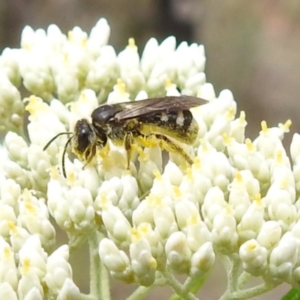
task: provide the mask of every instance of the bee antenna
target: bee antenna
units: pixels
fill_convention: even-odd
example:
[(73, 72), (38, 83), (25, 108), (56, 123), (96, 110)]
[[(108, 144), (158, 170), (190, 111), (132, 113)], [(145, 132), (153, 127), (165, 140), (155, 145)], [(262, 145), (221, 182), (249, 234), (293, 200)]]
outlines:
[(66, 179), (67, 175), (66, 177), (65, 164), (65, 157), (68, 145), (69, 145), (73, 137), (72, 135), (67, 141), (65, 145), (62, 157), (62, 167), (63, 175)]
[(60, 133), (55, 136), (44, 146), (43, 151), (45, 151), (55, 139), (57, 139), (59, 136), (67, 134), (68, 135), (73, 133), (71, 132), (62, 132)]

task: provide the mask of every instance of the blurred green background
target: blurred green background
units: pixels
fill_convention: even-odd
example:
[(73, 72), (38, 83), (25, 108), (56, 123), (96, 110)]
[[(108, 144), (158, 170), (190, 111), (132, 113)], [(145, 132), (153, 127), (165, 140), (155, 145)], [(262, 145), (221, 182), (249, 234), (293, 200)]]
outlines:
[[(217, 94), (226, 87), (232, 91), (237, 102), (239, 111), (245, 110), (248, 123), (247, 136), (253, 139), (258, 135), (261, 120), (266, 120), (270, 127), (291, 118), (293, 122), (291, 132), (283, 140), (288, 152), (293, 132), (298, 132), (300, 125), (299, 108), (300, 84), (300, 0), (254, 0), (250, 1), (232, 0), (111, 0), (0, 0), (0, 51), (7, 47), (19, 47), (22, 28), (26, 25), (36, 28), (45, 28), (52, 23), (57, 24), (65, 34), (75, 26), (79, 26), (88, 33), (100, 17), (107, 18), (111, 31), (110, 43), (119, 51), (126, 47), (129, 37), (134, 37), (141, 54), (146, 41), (151, 37), (155, 37), (160, 41), (170, 35), (176, 36), (178, 43), (184, 41), (199, 43), (205, 45), (207, 60), (206, 69), (207, 81), (213, 83)], [(225, 274), (217, 268), (215, 274), (206, 285), (205, 293), (201, 293), (204, 299), (217, 299), (226, 284), (222, 279)], [(79, 253), (72, 258), (75, 263), (75, 281), (80, 286), (87, 290), (88, 273), (82, 272), (88, 259), (88, 252), (84, 257)], [(279, 299), (289, 287), (282, 287), (257, 299)], [(113, 287), (113, 299), (126, 299), (126, 285), (120, 285), (118, 289)], [(159, 291), (150, 295), (148, 299), (165, 299), (166, 296)]]

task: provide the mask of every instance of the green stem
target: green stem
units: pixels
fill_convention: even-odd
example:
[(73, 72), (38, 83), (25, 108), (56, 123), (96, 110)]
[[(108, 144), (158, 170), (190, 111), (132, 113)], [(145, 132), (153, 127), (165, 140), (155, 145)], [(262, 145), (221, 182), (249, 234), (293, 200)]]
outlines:
[(93, 299), (110, 300), (110, 288), (109, 290), (110, 285), (108, 273), (107, 271), (101, 262), (98, 252), (99, 241), (101, 240), (101, 236), (98, 232), (94, 232), (91, 236), (89, 240), (90, 262), (90, 294)]
[(171, 272), (166, 271), (164, 273), (168, 282), (168, 283), (176, 293), (177, 295), (186, 300), (195, 300), (199, 299), (192, 293), (187, 291), (186, 292), (183, 285), (175, 278)]
[(237, 289), (239, 274), (240, 260), (236, 257), (232, 257), (232, 261), (233, 263), (230, 271), (228, 275), (228, 282), (229, 288), (231, 291), (235, 291)]
[(233, 292), (228, 291), (218, 300), (233, 300), (237, 299), (241, 300), (253, 298), (263, 294), (275, 288), (278, 285), (272, 285), (265, 283), (262, 284), (248, 289), (246, 289)]
[(154, 286), (148, 287), (141, 286), (137, 288), (130, 296), (125, 299), (128, 300), (139, 300), (143, 299), (150, 293)]
[(244, 271), (239, 277), (238, 280), (237, 288), (240, 289), (245, 285), (251, 276), (250, 275), (250, 274)]
[(210, 273), (211, 272), (207, 272), (204, 276), (198, 277), (197, 276), (193, 277), (188, 277), (184, 283), (183, 286), (184, 291), (187, 292), (191, 292), (194, 294), (196, 294), (205, 282), (208, 277), (208, 276)]

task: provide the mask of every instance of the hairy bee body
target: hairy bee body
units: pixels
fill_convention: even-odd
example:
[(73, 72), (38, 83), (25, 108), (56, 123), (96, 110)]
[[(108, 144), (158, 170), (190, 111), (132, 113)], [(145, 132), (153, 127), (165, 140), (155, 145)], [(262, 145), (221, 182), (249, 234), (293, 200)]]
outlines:
[[(106, 154), (109, 152), (108, 144), (108, 139), (118, 146), (124, 146), (127, 153), (127, 167), (129, 168), (131, 157), (132, 145), (136, 143), (146, 147), (152, 147), (159, 146), (169, 152), (177, 153), (184, 157), (187, 162), (191, 164), (192, 160), (177, 142), (188, 144), (193, 144), (198, 134), (198, 125), (189, 109), (203, 104), (204, 100), (199, 98), (186, 96), (181, 96), (177, 97), (168, 97), (156, 98), (133, 102), (120, 103), (109, 105), (103, 105), (95, 109), (91, 115), (92, 123), (90, 123), (85, 119), (81, 119), (76, 123), (73, 135), (66, 144), (63, 155), (63, 173), (66, 178), (64, 163), (64, 158), (67, 146), (71, 142), (72, 151), (87, 164), (95, 157), (98, 148)], [(57, 136), (56, 135), (45, 147), (46, 149)], [(63, 134), (71, 134), (69, 133), (60, 133)]]

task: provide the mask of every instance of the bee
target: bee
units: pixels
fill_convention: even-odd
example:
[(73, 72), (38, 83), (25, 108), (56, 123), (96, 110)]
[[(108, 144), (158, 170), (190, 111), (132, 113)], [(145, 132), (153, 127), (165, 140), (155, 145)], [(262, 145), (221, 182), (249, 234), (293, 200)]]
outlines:
[(139, 144), (144, 147), (154, 147), (159, 146), (166, 151), (180, 154), (190, 165), (193, 162), (191, 158), (183, 149), (178, 142), (191, 145), (195, 142), (199, 130), (198, 125), (189, 109), (205, 103), (203, 99), (190, 96), (167, 96), (165, 97), (154, 98), (132, 102), (126, 102), (114, 104), (105, 104), (100, 106), (93, 111), (91, 117), (91, 123), (86, 119), (78, 120), (76, 124), (73, 132), (62, 132), (53, 137), (42, 150), (46, 150), (55, 139), (64, 134), (71, 135), (68, 139), (65, 145), (62, 157), (62, 169), (64, 177), (66, 177), (65, 164), (65, 157), (68, 146), (71, 144), (72, 152), (80, 159), (85, 162), (84, 166), (90, 163), (96, 155), (97, 150), (101, 150), (104, 156), (109, 152), (109, 145), (108, 140), (111, 140), (115, 145), (124, 147), (127, 153), (127, 169), (130, 164), (133, 144)]

